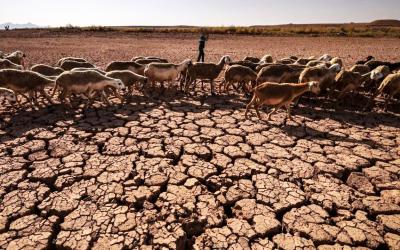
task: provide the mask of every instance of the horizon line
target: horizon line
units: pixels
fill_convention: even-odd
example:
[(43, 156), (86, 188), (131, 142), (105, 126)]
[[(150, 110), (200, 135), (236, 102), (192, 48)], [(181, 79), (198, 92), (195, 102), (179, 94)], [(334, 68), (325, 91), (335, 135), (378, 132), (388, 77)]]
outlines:
[(246, 27), (269, 26), (274, 26), (297, 25), (329, 25), (352, 24), (369, 24), (376, 21), (400, 21), (400, 19), (374, 19), (376, 20), (361, 22), (321, 22), (299, 23), (291, 23), (269, 24), (263, 24), (241, 25), (196, 25), (183, 24), (165, 25), (104, 25), (100, 24), (80, 25), (76, 25), (71, 23), (67, 23), (63, 25), (43, 25), (30, 22), (23, 23), (19, 23), (7, 22), (1, 23), (1, 25), (7, 24), (20, 25), (32, 25), (39, 26), (36, 28), (57, 28), (69, 26), (78, 27), (91, 27), (95, 26), (110, 27), (150, 27), (148, 28), (155, 27), (200, 27), (198, 28), (207, 27), (211, 28), (214, 27)]

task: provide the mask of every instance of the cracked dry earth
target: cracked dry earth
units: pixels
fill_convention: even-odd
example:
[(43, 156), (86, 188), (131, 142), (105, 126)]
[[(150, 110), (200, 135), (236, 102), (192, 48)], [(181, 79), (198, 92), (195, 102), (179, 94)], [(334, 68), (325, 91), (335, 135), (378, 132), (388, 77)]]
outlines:
[(106, 107), (96, 103), (94, 108), (69, 110), (57, 105), (36, 110), (11, 108), (2, 98), (0, 139), (0, 249), (276, 249), (400, 249), (400, 120), (397, 114), (378, 111), (363, 114), (352, 108), (333, 109), (306, 102), (294, 111), (295, 122), (284, 120), (285, 114), (279, 113), (268, 123), (257, 119), (253, 111), (250, 120), (244, 120), (244, 110), (247, 100), (238, 96), (209, 97), (205, 96), (186, 97), (175, 93), (170, 93), (157, 100), (137, 96), (126, 104)]

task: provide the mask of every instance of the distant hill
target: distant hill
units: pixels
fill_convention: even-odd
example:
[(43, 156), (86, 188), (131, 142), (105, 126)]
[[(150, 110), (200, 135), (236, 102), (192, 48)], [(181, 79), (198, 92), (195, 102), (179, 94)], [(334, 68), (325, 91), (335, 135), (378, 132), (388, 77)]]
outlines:
[(389, 26), (400, 27), (400, 20), (390, 19), (384, 19), (380, 20), (376, 20), (370, 23), (369, 24), (369, 25), (374, 26)]
[(8, 25), (10, 29), (24, 29), (29, 28), (27, 29), (36, 28), (40, 28), (41, 26), (31, 23), (22, 24), (18, 24), (7, 22), (9, 23), (6, 23), (0, 24), (0, 29), (5, 29), (5, 25), (6, 26)]

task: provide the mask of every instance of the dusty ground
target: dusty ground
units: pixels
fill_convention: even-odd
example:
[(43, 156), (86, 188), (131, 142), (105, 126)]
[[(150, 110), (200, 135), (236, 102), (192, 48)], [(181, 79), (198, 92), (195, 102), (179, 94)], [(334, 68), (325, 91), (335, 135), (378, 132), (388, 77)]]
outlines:
[[(103, 33), (86, 33), (78, 35), (73, 34), (69, 36), (36, 32), (31, 34), (17, 31), (0, 32), (0, 50), (7, 52), (17, 49), (23, 50), (28, 56), (28, 64), (42, 63), (53, 64), (61, 57), (70, 56), (84, 57), (101, 67), (114, 60), (129, 60), (134, 56), (146, 55), (161, 56), (175, 62), (181, 61), (188, 58), (197, 59), (198, 36), (191, 34), (178, 34), (174, 35), (164, 34), (122, 34), (117, 32)], [(355, 62), (369, 55), (373, 55), (378, 59), (396, 61), (400, 61), (400, 38), (371, 38), (305, 37), (276, 37), (211, 35), (206, 47), (206, 60), (217, 61), (224, 55), (229, 55), (235, 60), (239, 60), (246, 56), (254, 56), (261, 57), (265, 54), (270, 54), (275, 58), (282, 58), (292, 55), (308, 57), (312, 55), (319, 55), (327, 53), (343, 58), (348, 67)]]
[[(133, 248), (146, 247), (180, 249), (188, 248), (249, 249), (342, 249), (347, 246), (363, 249), (400, 249), (400, 123), (398, 103), (389, 107), (390, 112), (380, 111), (379, 107), (368, 113), (360, 112), (367, 100), (361, 96), (338, 106), (328, 99), (305, 100), (294, 112), (295, 122), (285, 121), (283, 113), (276, 114), (269, 123), (257, 120), (253, 111), (251, 120), (244, 120), (245, 98), (235, 95), (209, 98), (204, 92), (188, 98), (171, 89), (159, 99), (151, 99), (138, 95), (122, 106), (115, 99), (115, 105), (106, 107), (96, 103), (94, 108), (84, 111), (80, 108), (68, 110), (59, 105), (33, 110), (25, 106), (15, 110), (1, 98), (0, 121), (0, 248), (17, 249), (84, 249)], [(135, 37), (104, 38), (96, 37), (60, 37), (28, 39), (5, 38), (0, 40), (0, 50), (10, 51), (18, 48), (27, 52), (30, 63), (54, 63), (59, 57), (70, 55), (86, 57), (102, 66), (115, 59), (127, 59), (136, 55), (160, 55), (177, 61), (193, 55), (196, 42), (186, 37), (161, 39), (155, 35), (146, 40)], [(281, 57), (293, 54), (319, 54), (324, 51), (341, 56), (351, 55), (347, 63), (371, 53), (385, 59), (399, 60), (399, 43), (389, 39), (273, 38), (236, 37), (232, 40), (216, 38), (207, 45), (214, 60), (225, 53), (239, 57), (269, 53)]]

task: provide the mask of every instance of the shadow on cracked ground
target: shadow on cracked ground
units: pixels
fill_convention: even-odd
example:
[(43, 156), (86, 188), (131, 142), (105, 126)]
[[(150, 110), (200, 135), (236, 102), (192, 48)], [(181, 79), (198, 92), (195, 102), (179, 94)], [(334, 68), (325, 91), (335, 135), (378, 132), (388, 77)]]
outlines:
[(297, 247), (302, 248), (339, 249), (343, 246), (396, 249), (400, 241), (398, 225), (400, 221), (400, 136), (398, 103), (389, 107), (389, 112), (380, 111), (381, 102), (372, 112), (361, 112), (365, 101), (361, 96), (353, 106), (346, 101), (341, 105), (321, 97), (303, 100), (299, 107), (293, 109), (294, 121), (286, 121), (284, 112), (277, 113), (270, 122), (259, 121), (252, 110), (250, 120), (244, 120), (244, 110), (248, 100), (237, 95), (210, 97), (204, 93), (188, 97), (174, 91), (168, 92), (161, 97), (151, 99), (136, 95), (121, 106), (116, 98), (112, 106), (103, 106), (98, 102), (90, 109), (82, 110), (82, 103), (75, 102), (76, 109), (66, 109), (62, 104), (32, 110), (27, 106), (17, 109), (6, 105), (1, 107), (0, 174), (0, 248), (22, 248), (36, 245), (36, 249), (55, 248), (135, 248), (149, 246), (175, 249), (238, 248), (264, 249)]

